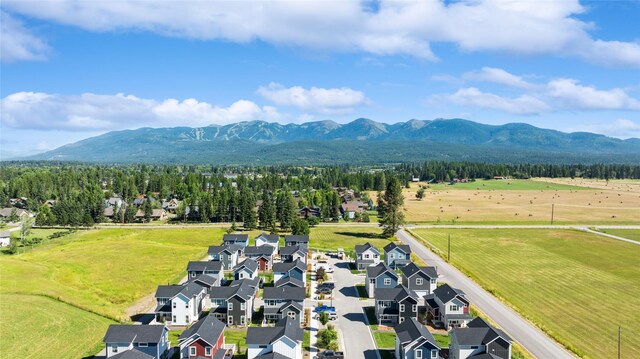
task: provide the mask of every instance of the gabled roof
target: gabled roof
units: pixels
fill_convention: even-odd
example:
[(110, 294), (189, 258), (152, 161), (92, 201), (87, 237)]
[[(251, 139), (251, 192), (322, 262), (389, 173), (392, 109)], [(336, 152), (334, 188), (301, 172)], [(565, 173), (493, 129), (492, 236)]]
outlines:
[(292, 262), (287, 262), (275, 263), (272, 268), (273, 272), (288, 272), (292, 269), (294, 268), (298, 268), (304, 272), (305, 270), (306, 272), (306, 265), (299, 258)]
[(103, 343), (157, 343), (161, 341), (165, 329), (167, 328), (163, 325), (144, 325), (122, 324), (111, 324), (108, 329), (103, 339)]
[(286, 317), (276, 322), (274, 327), (248, 327), (246, 338), (246, 343), (249, 344), (266, 345), (271, 344), (285, 336), (297, 342), (301, 342), (303, 338), (303, 330), (300, 326), (300, 323), (296, 320), (290, 317)]
[(200, 293), (205, 287), (202, 285), (198, 283), (194, 282), (187, 282), (189, 283), (185, 284), (179, 294), (181, 294), (187, 297), (188, 298), (190, 298)]
[(309, 241), (309, 236), (307, 235), (284, 235), (285, 243), (289, 242), (308, 243)]
[(399, 340), (403, 344), (410, 343), (422, 339), (427, 341), (435, 348), (439, 348), (437, 342), (431, 333), (427, 329), (427, 328), (412, 317), (397, 325), (394, 329)]
[(306, 294), (304, 288), (298, 287), (264, 287), (263, 298), (265, 300), (273, 299), (288, 300), (304, 301)]
[(154, 357), (145, 353), (142, 352), (136, 349), (131, 349), (117, 354), (110, 357), (110, 359), (154, 359)]
[(462, 298), (464, 301), (468, 301), (464, 297), (464, 292), (458, 289), (452, 287), (445, 283), (437, 288), (433, 291), (433, 295), (438, 298), (443, 302), (441, 303), (446, 303), (458, 296)]
[(263, 238), (268, 242), (279, 242), (279, 235), (274, 235), (263, 233), (262, 233), (256, 237), (256, 241), (259, 238)]
[(284, 278), (282, 278), (274, 283), (275, 288), (276, 287), (287, 287), (287, 286), (291, 287), (295, 287), (304, 288), (304, 282), (301, 280), (288, 276)]
[(371, 249), (372, 250), (376, 253), (379, 254), (380, 252), (378, 249), (368, 242), (363, 245), (357, 245), (355, 246), (355, 250), (356, 254), (361, 253), (362, 253), (367, 250)]
[(224, 234), (223, 237), (223, 242), (229, 242), (227, 241), (236, 242), (248, 242), (248, 234)]
[(246, 258), (246, 259), (234, 266), (233, 271), (235, 272), (244, 268), (245, 268), (252, 272), (253, 273), (257, 271), (258, 269), (258, 263), (254, 260), (250, 258)]
[(213, 246), (209, 246), (208, 253), (209, 254), (214, 254), (225, 253), (232, 254), (238, 251), (243, 249), (243, 247), (239, 245), (235, 244), (227, 244), (225, 245)]
[(297, 253), (295, 252), (300, 252), (300, 254), (304, 256), (306, 254), (304, 250), (299, 245), (296, 245), (292, 246), (286, 246), (280, 247), (279, 251), (280, 255), (291, 255)]
[(398, 302), (403, 300), (408, 297), (410, 297), (417, 302), (419, 298), (415, 292), (401, 285), (394, 288), (380, 288), (375, 290), (375, 300), (381, 300), (390, 301), (392, 300)]
[(366, 269), (366, 276), (369, 278), (376, 278), (386, 272), (390, 273), (391, 275), (397, 279), (398, 279), (398, 275), (392, 270), (384, 263), (381, 262), (374, 266), (368, 266)]
[(211, 287), (215, 285), (218, 280), (218, 279), (208, 274), (201, 274), (189, 280), (189, 282), (194, 282), (206, 287)]
[(155, 295), (156, 298), (172, 298), (179, 293), (183, 289), (183, 285), (159, 285), (157, 288)]
[(288, 359), (290, 358), (286, 356), (279, 353), (273, 352), (266, 354), (255, 357), (254, 359)]
[(245, 255), (247, 256), (251, 255), (266, 256), (272, 256), (275, 250), (276, 249), (272, 246), (268, 244), (263, 244), (265, 245), (257, 246), (249, 246), (245, 247)]
[(409, 245), (399, 245), (393, 242), (387, 244), (384, 248), (385, 253), (395, 249), (399, 249), (400, 250), (406, 254), (410, 254), (411, 253), (411, 249)]
[(400, 268), (403, 274), (403, 276), (409, 278), (414, 275), (418, 273), (422, 273), (428, 277), (432, 279), (439, 277), (435, 268), (436, 267), (429, 267), (425, 266), (421, 267), (412, 262), (411, 262), (405, 266)]
[(214, 287), (211, 289), (210, 296), (211, 299), (217, 299), (221, 298), (227, 300), (235, 296), (236, 296), (246, 301), (253, 297), (255, 293), (256, 287), (251, 286), (249, 281), (238, 281), (236, 285), (222, 286), (218, 287)]
[[(510, 341), (511, 341), (511, 338), (505, 333), (503, 331), (492, 326), (480, 317), (476, 317), (468, 323), (467, 324), (467, 328), (486, 328), (490, 329), (498, 336), (499, 336), (505, 340)], [(492, 341), (493, 339), (489, 340)]]
[(211, 345), (215, 345), (220, 337), (223, 333), (226, 325), (212, 315), (208, 315), (193, 324), (180, 335), (179, 340), (181, 343), (190, 339), (195, 340), (199, 338)]
[(187, 271), (189, 272), (193, 271), (197, 272), (212, 271), (222, 271), (222, 263), (219, 261), (188, 261)]

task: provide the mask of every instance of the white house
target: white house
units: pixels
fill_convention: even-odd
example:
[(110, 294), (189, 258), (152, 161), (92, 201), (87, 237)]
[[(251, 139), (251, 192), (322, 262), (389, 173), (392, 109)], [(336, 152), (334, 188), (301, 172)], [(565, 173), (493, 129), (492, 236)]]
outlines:
[(447, 284), (443, 284), (435, 289), (433, 293), (425, 296), (425, 302), (428, 315), (433, 322), (442, 324), (446, 330), (458, 327), (465, 327), (471, 319), (469, 312), (469, 302), (466, 298), (463, 292), (457, 289), (453, 288)]
[(264, 355), (274, 354), (269, 357), (282, 357), (292, 359), (303, 359), (302, 349), (303, 331), (298, 320), (289, 317), (285, 317), (277, 322), (274, 327), (248, 327), (246, 338), (247, 348), (247, 359), (254, 359)]
[(173, 325), (183, 326), (188, 325), (198, 320), (202, 312), (203, 306), (207, 291), (205, 287), (194, 281), (182, 285), (159, 286), (156, 292), (156, 298), (157, 304), (156, 311), (156, 320), (168, 320)]
[(0, 231), (0, 247), (4, 247), (9, 246), (10, 242), (10, 231), (6, 230), (2, 230), (4, 231)]
[(355, 245), (355, 254), (356, 256), (355, 261), (357, 269), (362, 270), (369, 266), (373, 266), (377, 265), (380, 261), (380, 252), (378, 249), (368, 242), (363, 245)]
[(265, 233), (261, 233), (260, 235), (255, 238), (255, 246), (270, 245), (275, 248), (276, 253), (277, 252), (279, 248), (279, 235), (270, 235)]

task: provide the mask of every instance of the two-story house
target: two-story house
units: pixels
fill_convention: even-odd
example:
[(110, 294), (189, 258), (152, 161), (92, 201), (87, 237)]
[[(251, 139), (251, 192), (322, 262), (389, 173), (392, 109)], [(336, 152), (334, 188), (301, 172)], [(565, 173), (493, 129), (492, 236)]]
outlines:
[(392, 270), (384, 263), (378, 263), (377, 265), (373, 266), (366, 267), (365, 288), (367, 292), (369, 298), (374, 298), (376, 289), (381, 288), (395, 288), (398, 284), (399, 279), (397, 274)]
[(247, 359), (265, 359), (269, 358), (274, 359), (303, 359), (302, 348), (303, 330), (297, 320), (289, 317), (286, 317), (276, 322), (274, 327), (248, 327), (246, 338), (247, 348)]
[(435, 339), (425, 326), (420, 323), (413, 317), (401, 323), (394, 328), (396, 334), (395, 343), (395, 359), (440, 359), (440, 347)]
[(188, 278), (194, 278), (202, 274), (206, 274), (211, 276), (217, 279), (218, 283), (222, 283), (224, 276), (222, 262), (216, 261), (189, 261), (188, 263), (187, 270)]
[(285, 246), (299, 246), (306, 251), (307, 249), (308, 251), (309, 241), (309, 236), (307, 235), (285, 235), (284, 239), (285, 241)]
[(246, 259), (239, 263), (233, 268), (234, 276), (234, 280), (249, 279), (256, 279), (258, 276), (258, 262), (250, 258), (246, 258)]
[(243, 252), (243, 247), (233, 244), (231, 245), (210, 246), (208, 250), (208, 260), (221, 262), (224, 270), (229, 270), (235, 266), (238, 263), (240, 254), (244, 253)]
[(249, 246), (245, 248), (245, 257), (255, 260), (258, 264), (259, 270), (262, 271), (270, 271), (272, 267), (274, 254), (276, 248), (268, 244), (264, 244), (259, 246)]
[(267, 322), (275, 322), (287, 316), (296, 319), (301, 323), (303, 319), (303, 313), (305, 294), (305, 288), (297, 287), (265, 287), (263, 292), (264, 310), (264, 317)]
[(216, 287), (210, 292), (211, 309), (210, 314), (229, 325), (230, 326), (246, 326), (251, 322), (253, 311), (254, 301), (258, 288), (258, 279), (252, 280), (243, 279), (245, 280), (234, 281), (228, 286)]
[(207, 294), (207, 289), (203, 286), (195, 282), (189, 282), (184, 285), (162, 285), (158, 286), (155, 296), (157, 304), (155, 311), (157, 321), (170, 321), (172, 325), (185, 326), (197, 321), (202, 313), (204, 301)]
[(375, 247), (368, 242), (363, 245), (355, 245), (355, 262), (357, 270), (363, 270), (367, 267), (377, 265), (380, 261), (380, 251)]
[(409, 245), (400, 245), (393, 242), (388, 244), (384, 248), (384, 260), (387, 265), (393, 269), (403, 267), (411, 262), (410, 258), (411, 250)]
[(306, 265), (299, 259), (293, 262), (289, 262), (275, 263), (273, 266), (273, 270), (275, 286), (278, 286), (279, 281), (285, 280), (289, 278), (302, 282), (303, 286), (306, 285)]
[(106, 346), (106, 358), (117, 358), (122, 356), (126, 352), (137, 353), (136, 357), (145, 358), (145, 355), (151, 358), (160, 359), (167, 359), (170, 346), (168, 338), (168, 330), (166, 326), (162, 325), (142, 325), (120, 324), (111, 324), (108, 329), (103, 339)]
[(285, 246), (280, 248), (279, 253), (281, 261), (286, 262), (293, 262), (299, 259), (306, 263), (306, 259), (307, 253), (304, 249), (299, 246)]
[(433, 293), (437, 286), (437, 281), (438, 275), (435, 267), (419, 266), (412, 262), (401, 268), (402, 276), (402, 285), (414, 291), (421, 299), (426, 295)]
[(188, 278), (188, 282), (192, 282), (197, 284), (205, 288), (205, 294), (204, 298), (202, 302), (202, 308), (206, 309), (210, 308), (210, 298), (209, 294), (212, 288), (221, 285), (217, 278), (207, 274), (201, 274), (193, 278)]
[(223, 243), (224, 245), (228, 245), (235, 244), (240, 246), (245, 247), (249, 245), (249, 235), (247, 234), (224, 234), (223, 237)]
[(399, 286), (395, 288), (379, 288), (375, 290), (375, 312), (378, 323), (401, 323), (411, 318), (417, 319), (418, 313), (418, 305), (419, 299), (414, 292), (403, 286)]
[(224, 342), (224, 332), (226, 325), (222, 322), (213, 316), (207, 315), (186, 329), (179, 337), (178, 341), (180, 349), (180, 358), (222, 358), (221, 353), (225, 353)]
[(511, 358), (511, 338), (501, 331), (495, 328), (479, 317), (477, 317), (468, 323), (466, 328), (454, 328), (450, 333), (450, 345), (449, 358), (454, 359), (478, 358), (482, 357), (496, 359), (507, 359)]
[(471, 319), (469, 312), (469, 302), (466, 298), (463, 292), (457, 289), (453, 288), (447, 284), (443, 284), (435, 289), (432, 294), (427, 295), (424, 297), (428, 315), (428, 319), (432, 321), (435, 325), (443, 325), (448, 331), (450, 327), (464, 327)]
[(264, 233), (259, 234), (255, 239), (255, 246), (269, 245), (275, 248), (276, 253), (279, 249), (279, 235), (272, 235)]

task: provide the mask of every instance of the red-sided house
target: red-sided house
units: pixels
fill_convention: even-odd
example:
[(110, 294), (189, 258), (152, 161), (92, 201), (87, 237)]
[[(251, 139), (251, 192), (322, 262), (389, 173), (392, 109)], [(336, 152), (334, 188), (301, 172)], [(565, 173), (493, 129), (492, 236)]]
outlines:
[(208, 315), (194, 324), (182, 333), (179, 338), (180, 352), (180, 358), (190, 358), (201, 357), (213, 359), (223, 357), (224, 350), (224, 334), (225, 324), (213, 316)]

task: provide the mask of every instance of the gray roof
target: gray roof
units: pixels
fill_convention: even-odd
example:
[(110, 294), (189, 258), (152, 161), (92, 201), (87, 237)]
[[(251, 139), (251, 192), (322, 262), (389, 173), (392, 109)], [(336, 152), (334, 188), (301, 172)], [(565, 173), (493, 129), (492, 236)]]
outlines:
[(393, 242), (392, 242), (388, 244), (384, 247), (384, 249), (385, 253), (397, 248), (404, 252), (404, 253), (409, 254), (411, 253), (411, 249), (409, 245), (399, 245)]
[(145, 353), (142, 352), (136, 349), (131, 349), (117, 354), (110, 357), (110, 359), (154, 359), (154, 357)]
[(222, 271), (222, 263), (218, 261), (188, 261), (187, 271), (189, 272), (193, 271), (197, 272), (212, 271)]
[(304, 288), (298, 287), (264, 287), (263, 298), (264, 300), (275, 299), (289, 300), (304, 301), (306, 294)]
[(458, 296), (462, 297), (466, 302), (466, 298), (464, 298), (464, 292), (458, 289), (451, 287), (446, 283), (436, 288), (433, 292), (434, 296), (440, 299), (442, 303), (446, 303)]
[(256, 241), (259, 238), (263, 238), (267, 240), (267, 242), (278, 242), (279, 240), (279, 235), (272, 235), (270, 234), (262, 233), (256, 237)]
[(225, 252), (231, 254), (238, 251), (238, 250), (242, 250), (243, 247), (239, 245), (233, 244), (226, 244), (228, 245), (210, 246), (209, 245), (208, 254), (217, 254)]
[(415, 292), (401, 285), (394, 288), (379, 288), (375, 290), (375, 300), (389, 300), (400, 301), (408, 297), (410, 297), (417, 302), (419, 298)]
[(275, 250), (273, 246), (266, 244), (259, 246), (249, 246), (245, 247), (245, 255), (249, 256), (250, 255), (257, 255), (272, 256)]
[(212, 315), (208, 315), (193, 324), (180, 335), (179, 340), (181, 342), (185, 341), (194, 336), (194, 340), (200, 338), (212, 346), (216, 344), (218, 340), (225, 330), (225, 324), (213, 316)]
[(250, 271), (255, 273), (258, 269), (258, 263), (254, 260), (250, 258), (246, 258), (241, 262), (234, 266), (233, 270), (234, 272), (243, 269), (241, 268), (246, 268)]
[(290, 242), (304, 243), (308, 243), (309, 241), (309, 236), (307, 235), (284, 235), (285, 243)]
[(380, 252), (379, 250), (368, 242), (363, 245), (356, 245), (355, 248), (355, 252), (356, 254), (361, 253), (369, 249), (371, 249), (375, 252), (379, 254)]
[(303, 272), (306, 271), (306, 265), (299, 259), (297, 259), (293, 262), (287, 262), (275, 263), (272, 268), (273, 272), (288, 272), (292, 269), (297, 267), (298, 268), (302, 270)]
[(290, 358), (286, 356), (279, 353), (272, 352), (267, 354), (266, 354), (255, 357), (254, 359), (288, 359)]
[(228, 299), (237, 296), (245, 301), (248, 300), (254, 296), (257, 287), (253, 287), (248, 281), (243, 281), (233, 285), (226, 286), (214, 287), (211, 289), (210, 296), (211, 299), (219, 299), (217, 298)]
[(462, 345), (485, 345), (493, 341), (499, 337), (507, 341), (511, 340), (505, 333), (494, 328), (479, 317), (471, 321), (466, 328), (454, 328), (453, 333), (457, 337), (457, 342)]
[(296, 278), (290, 277), (284, 277), (274, 283), (275, 287), (295, 287), (304, 288), (304, 283), (303, 281)]
[(224, 234), (223, 237), (223, 242), (248, 242), (248, 234)]
[(296, 309), (298, 313), (302, 313), (303, 311), (303, 304), (299, 302), (293, 301), (288, 301), (278, 307), (268, 307), (264, 308), (264, 313), (265, 315), (270, 314), (280, 314), (285, 310), (292, 307)]
[(217, 278), (212, 276), (208, 274), (201, 274), (197, 276), (196, 277), (189, 280), (191, 282), (195, 282), (206, 287), (211, 287), (215, 285), (218, 280)]
[(385, 272), (388, 272), (397, 279), (398, 277), (399, 276), (384, 263), (381, 262), (374, 266), (368, 266), (366, 269), (366, 276), (370, 278), (376, 278)]
[(478, 359), (502, 359), (502, 358), (493, 354), (489, 353), (481, 353), (474, 355), (469, 357), (469, 358)]
[(415, 263), (411, 262), (405, 266), (400, 268), (404, 276), (408, 278), (415, 274), (420, 272), (424, 274), (429, 278), (433, 279), (438, 277), (437, 271), (436, 271), (435, 267), (429, 267), (425, 266), (421, 267), (417, 266)]
[(427, 328), (412, 317), (397, 325), (394, 329), (399, 340), (403, 344), (412, 342), (421, 338), (429, 342), (435, 348), (439, 348), (437, 342)]
[(295, 245), (293, 246), (286, 246), (280, 247), (279, 251), (280, 255), (291, 255), (297, 252), (299, 252), (303, 255), (305, 255), (306, 254), (304, 250), (299, 245)]
[(300, 322), (290, 317), (286, 317), (276, 322), (274, 327), (249, 327), (247, 331), (246, 340), (247, 344), (260, 344), (264, 345), (271, 344), (284, 336), (298, 342), (301, 342), (303, 338), (303, 330), (300, 326)]
[(196, 295), (206, 288), (202, 285), (198, 283), (194, 282), (188, 282), (187, 284), (183, 286), (183, 288), (180, 292), (180, 294), (182, 294), (188, 298), (190, 298)]
[(179, 293), (183, 289), (183, 285), (159, 285), (155, 294), (156, 299), (157, 298), (172, 298)]
[(8, 230), (4, 230), (0, 231), (0, 237), (4, 238), (9, 237), (10, 237), (10, 231)]
[(163, 333), (166, 328), (164, 325), (144, 325), (122, 324), (111, 324), (108, 329), (103, 339), (103, 343), (157, 343), (161, 341)]

